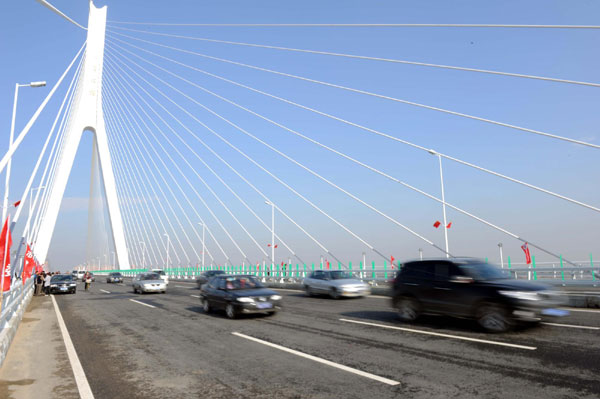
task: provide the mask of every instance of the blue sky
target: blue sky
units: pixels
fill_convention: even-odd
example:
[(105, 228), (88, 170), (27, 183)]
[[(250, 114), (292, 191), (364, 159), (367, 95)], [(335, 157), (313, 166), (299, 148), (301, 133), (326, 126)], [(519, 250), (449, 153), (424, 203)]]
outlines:
[[(186, 23), (435, 23), (594, 24), (600, 8), (596, 2), (569, 3), (544, 1), (491, 3), (474, 1), (444, 2), (349, 1), (342, 6), (316, 1), (293, 2), (104, 1), (95, 4), (108, 5), (109, 35), (105, 70), (107, 107), (127, 106), (122, 89), (137, 95), (119, 79), (116, 66), (133, 65), (118, 54), (120, 45), (205, 88), (436, 196), (440, 195), (438, 162), (429, 154), (365, 132), (158, 59), (118, 42), (117, 38), (206, 71), (557, 192), (599, 207), (597, 150), (484, 123), (232, 65), (139, 42), (116, 35), (120, 33), (200, 53), (513, 124), (599, 144), (598, 88), (447, 70), (203, 42), (122, 31), (119, 27), (190, 36), (495, 70), (599, 83), (599, 57), (595, 49), (600, 30), (444, 28), (413, 28), (173, 27), (118, 24), (114, 21)], [(444, 160), (446, 200), (546, 248), (574, 260), (587, 260), (590, 253), (598, 253), (598, 213)], [(343, 159), (161, 72), (160, 76), (183, 92), (412, 229), (443, 247), (443, 231), (431, 225), (442, 218), (441, 205)], [(6, 132), (0, 146), (6, 151), (15, 82), (46, 80), (52, 86), (86, 38), (84, 32), (32, 1), (10, 1), (0, 19), (0, 50), (4, 56), (0, 84), (0, 117)], [(138, 69), (139, 73), (197, 118), (241, 149), (386, 255), (401, 259), (415, 258), (422, 247), (426, 256), (437, 256), (441, 253), (249, 138)], [(177, 107), (165, 102), (166, 108), (342, 260), (358, 262), (363, 252), (378, 263), (383, 260), (231, 149)], [(85, 261), (91, 146), (90, 134), (84, 136), (59, 217), (49, 255), (54, 269), (70, 267)], [(184, 227), (164, 230), (184, 241), (169, 248), (185, 259), (201, 246), (184, 219), (202, 217), (235, 263), (243, 259), (195, 194), (196, 188), (252, 261), (262, 261), (263, 255), (181, 159), (177, 161), (194, 186), (183, 187), (194, 206), (185, 205), (183, 193), (171, 221), (180, 218)], [(498, 259), (498, 242), (515, 261), (523, 262), (520, 242), (450, 210), (450, 253)], [(19, 197), (64, 94), (65, 84), (48, 106), (18, 152), (14, 161), (11, 199)], [(262, 199), (166, 114), (161, 113), (184, 139), (269, 225), (271, 212)], [(270, 235), (180, 141), (175, 145), (266, 251)], [(140, 173), (138, 200), (127, 212), (143, 214), (139, 240), (132, 231), (130, 242), (148, 241), (156, 257), (164, 257), (162, 228), (154, 229), (152, 207), (175, 201), (141, 194), (149, 187)], [(277, 230), (306, 262), (316, 261), (323, 252), (290, 223), (277, 214)], [(20, 131), (50, 88), (20, 90), (16, 132)], [(56, 0), (52, 3), (79, 23), (87, 25), (88, 2)], [(135, 166), (134, 150), (116, 155), (115, 163)], [(128, 123), (109, 116), (112, 135)], [(206, 242), (218, 262), (224, 261), (213, 241)], [(132, 127), (123, 134), (123, 141), (137, 137)], [(539, 261), (555, 260), (533, 249)], [(132, 248), (134, 263), (139, 264), (139, 248)], [(288, 259), (284, 249), (276, 255), (278, 261)], [(139, 64), (156, 74), (158, 70), (138, 60)], [(112, 251), (103, 244), (97, 256)], [(183, 230), (191, 236), (186, 245)], [(168, 146), (164, 137), (155, 142)], [(143, 227), (150, 233), (143, 239)], [(95, 237), (107, 236), (100, 230)]]

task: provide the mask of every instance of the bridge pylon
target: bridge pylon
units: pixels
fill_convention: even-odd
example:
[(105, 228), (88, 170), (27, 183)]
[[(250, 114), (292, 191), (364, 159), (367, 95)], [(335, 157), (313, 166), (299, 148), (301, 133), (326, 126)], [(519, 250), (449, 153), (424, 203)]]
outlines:
[(49, 188), (49, 196), (47, 209), (42, 217), (38, 235), (33, 250), (38, 260), (45, 261), (54, 230), (59, 210), (66, 186), (81, 139), (83, 132), (87, 130), (94, 134), (94, 148), (96, 148), (100, 167), (100, 174), (105, 193), (116, 258), (120, 269), (130, 269), (130, 266), (123, 227), (123, 223), (118, 201), (102, 106), (102, 79), (107, 6), (97, 8), (90, 0), (86, 50), (81, 72), (77, 84), (77, 90), (72, 104), (72, 108), (65, 133), (62, 156), (58, 162), (54, 181)]

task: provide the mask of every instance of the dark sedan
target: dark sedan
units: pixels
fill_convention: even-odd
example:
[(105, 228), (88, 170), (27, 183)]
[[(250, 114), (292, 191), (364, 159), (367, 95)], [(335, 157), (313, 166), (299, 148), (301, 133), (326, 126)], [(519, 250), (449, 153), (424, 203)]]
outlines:
[(117, 272), (112, 272), (107, 276), (106, 281), (108, 283), (123, 283), (123, 277), (121, 273)]
[(264, 313), (272, 315), (281, 309), (281, 296), (276, 292), (263, 286), (261, 283), (252, 276), (246, 275), (242, 276), (224, 275), (218, 275), (202, 286), (200, 298), (205, 312), (209, 312), (214, 309), (224, 309), (228, 317), (233, 319), (240, 314), (260, 313)]
[(202, 288), (200, 287), (205, 284), (213, 277), (217, 275), (221, 275), (225, 274), (225, 272), (221, 270), (209, 270), (211, 271), (206, 271), (202, 273), (198, 276), (196, 278), (196, 282), (198, 286), (198, 288)]
[(74, 280), (72, 275), (68, 274), (62, 274), (58, 275), (51, 276), (50, 287), (50, 294), (61, 293), (65, 293), (76, 294), (76, 281)]

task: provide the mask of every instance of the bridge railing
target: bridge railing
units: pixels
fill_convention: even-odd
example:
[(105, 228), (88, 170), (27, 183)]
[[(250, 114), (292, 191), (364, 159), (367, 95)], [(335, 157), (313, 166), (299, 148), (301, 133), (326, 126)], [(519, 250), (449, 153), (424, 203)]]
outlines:
[(31, 277), (23, 284), (21, 280), (16, 281), (9, 291), (5, 292), (2, 298), (2, 310), (0, 314), (0, 367), (2, 364), (8, 351), (10, 345), (22, 318), (24, 312), (30, 301), (33, 294), (34, 277)]

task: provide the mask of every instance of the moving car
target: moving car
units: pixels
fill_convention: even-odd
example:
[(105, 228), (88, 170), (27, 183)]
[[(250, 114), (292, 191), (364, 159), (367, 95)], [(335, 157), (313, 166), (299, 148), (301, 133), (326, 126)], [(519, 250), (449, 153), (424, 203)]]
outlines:
[(335, 299), (342, 297), (361, 297), (369, 295), (371, 291), (370, 286), (359, 279), (354, 277), (351, 273), (344, 271), (326, 271), (320, 270), (312, 272), (308, 277), (304, 279), (302, 284), (307, 295), (311, 296), (317, 294), (327, 294)]
[(74, 280), (82, 280), (83, 276), (84, 276), (85, 272), (84, 270), (73, 270), (72, 272), (72, 276)]
[(202, 273), (196, 277), (196, 282), (198, 286), (200, 289), (202, 285), (206, 283), (213, 277), (217, 275), (225, 274), (225, 272), (221, 270), (212, 270), (210, 271), (206, 271)]
[(76, 283), (72, 275), (66, 274), (62, 274), (58, 275), (52, 275), (50, 283), (50, 294), (61, 293), (65, 293), (76, 294)]
[(168, 274), (167, 276), (163, 269), (152, 269), (152, 272), (158, 274), (159, 274), (160, 278), (164, 281), (165, 284), (168, 284), (169, 282)]
[(281, 309), (281, 301), (282, 297), (276, 292), (263, 286), (260, 282), (250, 275), (217, 275), (201, 288), (200, 300), (206, 313), (214, 309), (224, 309), (227, 316), (232, 319), (243, 313), (266, 313), (272, 315)]
[(476, 320), (482, 328), (491, 332), (504, 332), (518, 322), (539, 322), (543, 317), (567, 315), (567, 311), (556, 309), (561, 303), (558, 295), (543, 284), (512, 279), (507, 272), (482, 260), (473, 258), (441, 258), (404, 263), (394, 281), (392, 301), (394, 307), (398, 309), (399, 317), (405, 321), (413, 321), (421, 314), (426, 313), (471, 318)]
[(167, 285), (158, 273), (140, 273), (133, 279), (132, 284), (134, 293), (139, 293), (141, 294), (149, 292), (155, 292), (166, 293)]
[(121, 273), (117, 272), (110, 272), (106, 279), (107, 284), (108, 283), (123, 283), (123, 277)]

